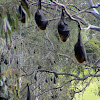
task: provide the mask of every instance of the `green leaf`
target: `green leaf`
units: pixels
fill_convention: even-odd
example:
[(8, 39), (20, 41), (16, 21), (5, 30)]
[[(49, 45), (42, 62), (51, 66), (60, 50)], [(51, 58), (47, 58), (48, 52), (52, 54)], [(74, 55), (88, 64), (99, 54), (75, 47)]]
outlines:
[(6, 33), (7, 31), (7, 27), (6, 22), (7, 18), (5, 16), (4, 21), (4, 29)]
[(7, 32), (5, 32), (6, 44), (7, 46), (8, 42), (8, 37)]
[(0, 17), (0, 34), (2, 29), (3, 23), (3, 19), (4, 18)]
[(7, 92), (7, 88), (8, 88), (5, 84), (4, 89), (4, 93), (6, 96)]
[(7, 13), (7, 18), (11, 26), (12, 22), (11, 15), (9, 14), (9, 10)]
[(28, 17), (30, 17), (29, 8), (30, 7), (27, 7), (25, 2), (22, 1), (23, 8), (24, 8), (28, 15)]
[(3, 86), (3, 83), (1, 79), (0, 82), (0, 86)]
[(2, 79), (3, 79), (3, 82), (5, 82), (6, 78), (4, 75)]
[(10, 43), (12, 43), (11, 36), (12, 30), (11, 32), (8, 28), (8, 34), (10, 39)]
[(1, 30), (1, 36), (4, 37), (5, 37), (4, 30), (4, 25), (3, 23)]
[(12, 29), (8, 20), (7, 18), (6, 22), (7, 26), (10, 31), (12, 31)]
[(15, 28), (18, 29), (18, 18), (16, 12), (14, 13), (15, 21)]
[(28, 17), (27, 13), (23, 7), (22, 9), (23, 13), (24, 11), (25, 17), (26, 26), (28, 26)]

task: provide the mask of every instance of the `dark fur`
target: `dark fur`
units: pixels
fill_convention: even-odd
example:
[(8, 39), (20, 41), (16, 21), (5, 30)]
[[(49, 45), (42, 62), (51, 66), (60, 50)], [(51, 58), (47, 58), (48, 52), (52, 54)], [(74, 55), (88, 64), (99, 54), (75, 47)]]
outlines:
[(58, 23), (58, 32), (60, 37), (63, 42), (67, 42), (66, 41), (70, 35), (70, 31), (68, 26), (67, 23), (64, 22), (64, 13), (62, 9), (62, 11), (61, 18), (59, 22)]
[(28, 87), (27, 92), (27, 99), (25, 100), (31, 100), (31, 96), (29, 86), (27, 82), (27, 89)]
[(78, 40), (74, 47), (75, 56), (78, 62), (81, 63), (82, 63), (87, 60), (87, 57), (85, 47), (83, 43), (82, 42), (81, 36), (79, 31), (78, 37)]
[(37, 25), (41, 30), (45, 30), (47, 26), (48, 22), (48, 21), (43, 13), (43, 12), (41, 8), (41, 0), (39, 0), (38, 3), (38, 8), (35, 14), (35, 20)]

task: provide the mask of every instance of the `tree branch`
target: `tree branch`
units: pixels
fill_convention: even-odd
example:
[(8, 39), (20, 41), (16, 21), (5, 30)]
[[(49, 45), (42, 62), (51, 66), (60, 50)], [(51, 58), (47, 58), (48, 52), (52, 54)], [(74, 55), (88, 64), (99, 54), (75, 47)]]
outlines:
[[(63, 10), (64, 8), (66, 13), (70, 19), (77, 22), (79, 26), (81, 25), (80, 24), (78, 20), (72, 17), (77, 17), (79, 19), (76, 15), (77, 15), (84, 12), (88, 12), (90, 11), (86, 11), (92, 8), (98, 8), (100, 5), (99, 3), (97, 6), (93, 6), (93, 5), (83, 10), (82, 10), (75, 14), (71, 15), (69, 13), (66, 8), (66, 6), (57, 2), (53, 0), (50, 0), (50, 1), (59, 6), (63, 8)], [(95, 26), (91, 25), (90, 25), (87, 23), (85, 23), (83, 22), (84, 25), (88, 26), (88, 29), (92, 29), (98, 31), (100, 31), (100, 27)], [(99, 19), (100, 15), (100, 14), (98, 15), (99, 14), (92, 12), (94, 13), (90, 12), (95, 15), (95, 17)], [(81, 21), (80, 22), (82, 23), (81, 17), (80, 19)], [(81, 29), (82, 28), (80, 28), (80, 29)]]
[(93, 78), (93, 76), (94, 78), (97, 73), (98, 72), (100, 71), (97, 71), (94, 75), (92, 73), (92, 77), (83, 89), (76, 92), (74, 93), (79, 93), (85, 90), (88, 85), (89, 87), (90, 82), (91, 82)]
[(36, 97), (37, 97), (46, 93), (52, 90), (55, 90), (60, 89), (66, 85), (67, 84), (77, 79), (72, 79), (66, 82), (66, 83), (61, 86), (49, 89), (48, 89), (45, 91), (44, 91), (41, 93), (35, 96)]
[[(37, 72), (43, 72), (52, 73), (57, 75), (61, 75), (72, 76), (78, 80), (84, 80), (88, 78), (89, 77), (100, 77), (100, 74), (90, 74), (86, 75), (82, 78), (77, 75), (69, 73), (58, 73), (54, 71), (52, 71), (40, 69), (41, 70), (37, 70)], [(100, 70), (96, 71), (99, 72), (99, 71)]]

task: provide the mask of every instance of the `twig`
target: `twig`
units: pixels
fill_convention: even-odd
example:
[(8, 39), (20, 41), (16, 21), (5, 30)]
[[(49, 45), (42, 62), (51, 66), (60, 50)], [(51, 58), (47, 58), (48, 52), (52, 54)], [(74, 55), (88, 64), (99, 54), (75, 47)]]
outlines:
[(36, 97), (37, 97), (46, 93), (52, 90), (56, 90), (61, 88), (65, 86), (67, 84), (77, 79), (72, 79), (68, 81), (67, 81), (64, 85), (57, 87), (49, 89), (48, 89), (45, 91), (44, 91), (41, 93), (35, 96)]
[(97, 72), (99, 72), (98, 70), (94, 75), (92, 75), (92, 77), (83, 89), (76, 92), (74, 93), (79, 93), (85, 90), (88, 85), (89, 87), (90, 82), (92, 81), (93, 77), (96, 77), (94, 76), (98, 73)]

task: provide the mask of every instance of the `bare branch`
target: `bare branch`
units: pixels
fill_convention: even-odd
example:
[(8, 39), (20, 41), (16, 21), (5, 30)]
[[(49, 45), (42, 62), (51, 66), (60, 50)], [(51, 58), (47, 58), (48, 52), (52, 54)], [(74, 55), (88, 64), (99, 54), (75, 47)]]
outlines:
[(66, 85), (67, 84), (77, 79), (72, 79), (68, 81), (61, 86), (49, 89), (48, 89), (45, 91), (44, 91), (36, 96), (37, 97), (46, 93), (52, 90), (55, 90), (60, 89)]
[(50, 1), (59, 6), (63, 8), (64, 10), (65, 8), (65, 11), (68, 17), (72, 20), (77, 22), (79, 27), (80, 27), (81, 30), (80, 24), (79, 21), (73, 18), (67, 10), (65, 5), (59, 3), (53, 0), (50, 0)]
[(95, 74), (96, 75), (98, 71), (93, 75), (92, 76), (92, 77), (83, 89), (76, 92), (74, 93), (78, 93), (81, 92), (85, 90), (88, 85), (89, 87), (89, 85), (92, 80), (94, 76), (95, 78)]
[(59, 56), (63, 56), (68, 58), (72, 60), (74, 64), (75, 63), (76, 63), (71, 57), (65, 54), (57, 53)]
[[(58, 73), (54, 71), (45, 70), (41, 69), (42, 70), (37, 70), (37, 72), (43, 72), (52, 73), (57, 75), (61, 75), (72, 76), (76, 78), (78, 80), (84, 80), (88, 78), (89, 77), (100, 77), (100, 74), (90, 74), (86, 75), (83, 77), (82, 78), (77, 75), (69, 73)], [(99, 71), (100, 70), (96, 71), (99, 72)]]
[(100, 27), (92, 25), (88, 25), (88, 27), (86, 28), (82, 28), (85, 30), (92, 29), (93, 30), (100, 31)]
[(69, 13), (66, 8), (66, 6), (57, 2), (53, 0), (50, 0), (50, 1), (59, 6), (65, 9), (66, 13), (70, 19), (77, 22), (78, 24), (79, 25), (80, 25), (79, 21), (72, 17), (76, 17), (79, 19), (80, 19), (81, 20), (81, 21), (80, 22), (89, 27), (88, 28), (88, 29), (92, 29), (98, 31), (100, 31), (100, 27), (90, 25), (84, 21), (82, 23), (82, 21), (81, 19), (82, 18), (78, 18), (79, 17), (75, 16), (81, 13), (88, 12), (93, 14), (93, 16), (94, 14), (96, 18), (100, 19), (100, 13), (99, 15), (96, 13), (88, 11), (89, 9), (94, 8), (98, 8), (100, 5), (99, 3), (97, 6), (91, 6), (83, 10), (82, 10), (75, 14), (71, 15)]
[(89, 13), (93, 14), (96, 18), (100, 20), (100, 13), (94, 8), (98, 8), (100, 5), (99, 3), (97, 6), (94, 6), (92, 0), (89, 0), (90, 7), (93, 8), (93, 11), (86, 11)]

